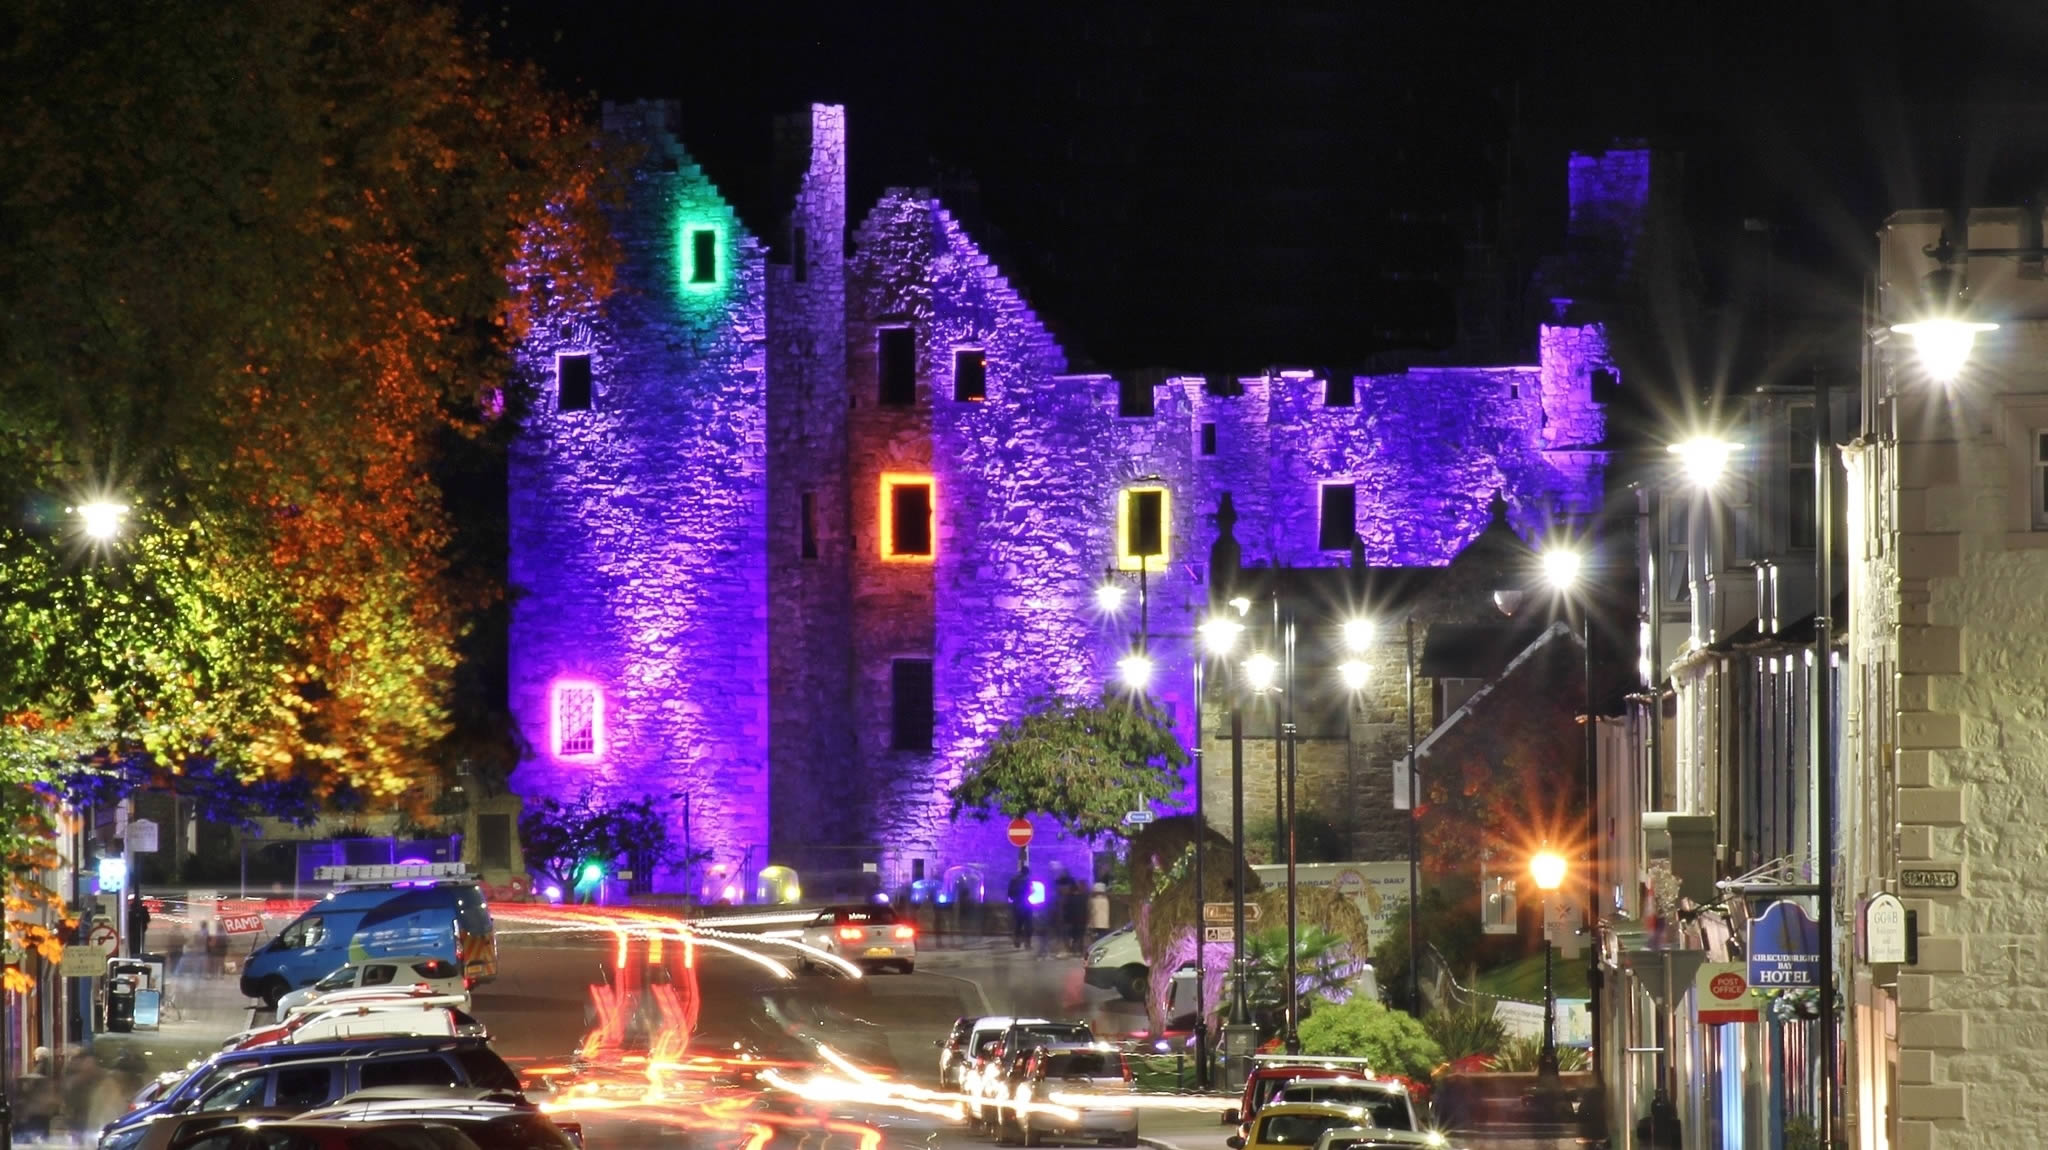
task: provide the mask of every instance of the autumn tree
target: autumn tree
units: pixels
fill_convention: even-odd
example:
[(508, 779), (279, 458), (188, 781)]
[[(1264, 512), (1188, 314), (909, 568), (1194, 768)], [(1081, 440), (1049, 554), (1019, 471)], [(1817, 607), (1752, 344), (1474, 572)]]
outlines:
[[(489, 443), (504, 395), (520, 400), (511, 351), (534, 323), (598, 306), (612, 288), (607, 163), (583, 117), (544, 89), (531, 68), (495, 59), (450, 10), (416, 0), (229, 0), (216, 4), (77, 5), (61, 0), (20, 0), (0, 26), (0, 222), (0, 508), (0, 776), (11, 790), (49, 778), (107, 747), (135, 748), (161, 770), (199, 758), (245, 776), (303, 780), (318, 794), (344, 782), (384, 803), (417, 802), (452, 726), (447, 697), (463, 633), (500, 592), (493, 574), (451, 561), (452, 516), (436, 471), (447, 442)], [(88, 540), (75, 509), (98, 499), (128, 508), (117, 539)], [(14, 859), (12, 834), (48, 841), (48, 803), (0, 830), (0, 855)], [(487, 504), (458, 508), (462, 516), (503, 514)]]
[(950, 791), (953, 815), (968, 811), (985, 819), (997, 814), (1010, 817), (1037, 814), (1053, 817), (1075, 838), (1098, 840), (1127, 832), (1124, 815), (1179, 793), (1181, 767), (1189, 760), (1164, 710), (1148, 699), (1107, 692), (1098, 703), (1084, 703), (1059, 698), (1037, 701), (1023, 716), (1004, 725), (984, 752), (968, 765), (961, 782)]

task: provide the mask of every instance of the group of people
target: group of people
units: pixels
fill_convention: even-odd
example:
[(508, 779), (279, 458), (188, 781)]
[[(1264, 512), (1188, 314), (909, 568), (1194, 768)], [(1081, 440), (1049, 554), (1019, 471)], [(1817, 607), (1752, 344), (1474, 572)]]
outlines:
[(1037, 953), (1044, 958), (1053, 955), (1056, 947), (1064, 943), (1064, 954), (1082, 957), (1090, 940), (1108, 931), (1110, 907), (1106, 884), (1097, 882), (1092, 890), (1069, 874), (1057, 874), (1049, 890), (1042, 881), (1034, 877), (1027, 866), (1021, 866), (1009, 881), (1006, 898), (1011, 909), (1013, 949), (1031, 950), (1035, 938)]
[(24, 1073), (12, 1085), (13, 1132), (18, 1142), (89, 1141), (102, 1125), (124, 1113), (130, 1100), (144, 1085), (144, 1070), (133, 1054), (106, 1064), (89, 1051), (75, 1047), (67, 1051), (61, 1067), (56, 1067), (49, 1047), (35, 1047)]

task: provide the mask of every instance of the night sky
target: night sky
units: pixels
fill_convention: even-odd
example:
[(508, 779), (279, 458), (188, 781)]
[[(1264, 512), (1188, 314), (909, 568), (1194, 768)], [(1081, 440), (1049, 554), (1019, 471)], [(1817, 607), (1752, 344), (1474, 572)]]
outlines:
[[(1698, 274), (1658, 286), (1688, 317), (1664, 316), (1660, 370), (1704, 387), (1798, 360), (1800, 333), (1852, 321), (1876, 226), (1897, 207), (2015, 201), (2041, 190), (2048, 137), (2038, 62), (2048, 47), (2048, 5), (1961, 0), (1952, 4), (1450, 3), (1296, 0), (1239, 5), (1120, 3), (737, 3), (469, 0), (501, 51), (538, 60), (565, 91), (598, 99), (669, 98), (681, 102), (685, 142), (757, 231), (768, 231), (770, 117), (820, 99), (849, 105), (854, 218), (888, 185), (935, 187), (1058, 330), (1078, 366), (1226, 372), (1281, 364), (1353, 369), (1442, 353), (1469, 361), (1525, 358), (1534, 308), (1519, 288), (1562, 235), (1566, 153), (1636, 138), (1683, 154), (1684, 233)], [(1457, 316), (1476, 250), (1508, 290), (1496, 339)]]

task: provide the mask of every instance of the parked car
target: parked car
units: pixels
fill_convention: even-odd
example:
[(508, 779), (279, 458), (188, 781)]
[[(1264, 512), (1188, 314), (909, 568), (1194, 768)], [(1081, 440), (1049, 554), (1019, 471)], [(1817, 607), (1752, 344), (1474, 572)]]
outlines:
[[(163, 1096), (116, 1119), (103, 1129), (99, 1150), (130, 1150), (141, 1138), (140, 1128), (160, 1115), (186, 1113), (201, 1109), (201, 1100), (216, 1100), (208, 1109), (223, 1109), (218, 1092), (225, 1084), (238, 1083), (247, 1106), (267, 1105), (252, 1096), (257, 1088), (239, 1081), (253, 1071), (269, 1071), (303, 1063), (322, 1063), (283, 1084), (282, 1095), (303, 1108), (332, 1101), (367, 1085), (448, 1083), (518, 1090), (518, 1077), (481, 1039), (387, 1038), (304, 1044), (275, 1044), (236, 1051), (223, 1051), (204, 1060)], [(281, 1089), (275, 1075), (261, 1078), (266, 1096), (278, 1097)], [(332, 1067), (345, 1064), (353, 1069), (337, 1077)]]
[(1449, 1144), (1444, 1135), (1436, 1132), (1395, 1131), (1369, 1127), (1343, 1127), (1324, 1131), (1315, 1143), (1314, 1150), (1407, 1150), (1419, 1146), (1442, 1150), (1448, 1150)]
[(1039, 1146), (1046, 1137), (1096, 1140), (1119, 1146), (1137, 1146), (1138, 1118), (1136, 1108), (1114, 1104), (1131, 1093), (1131, 1071), (1122, 1052), (1105, 1044), (1040, 1047), (1025, 1060), (1020, 1081), (1012, 1093), (1017, 1103), (1050, 1103), (1067, 1111), (1021, 1107), (1018, 1122), (1025, 1146)]
[(489, 1038), (488, 1031), (479, 1020), (465, 1012), (445, 1006), (413, 1007), (390, 1009), (361, 1005), (331, 1009), (300, 1016), (267, 1032), (258, 1032), (243, 1041), (246, 1048), (270, 1042), (309, 1043), (351, 1038), (428, 1036)]
[[(893, 967), (906, 974), (914, 972), (916, 956), (916, 929), (913, 924), (900, 918), (891, 907), (880, 905), (843, 905), (824, 908), (801, 932), (801, 940), (806, 944), (871, 969)], [(810, 971), (815, 965), (807, 957), (799, 961), (800, 970)]]
[[(240, 977), (241, 993), (273, 1007), (290, 992), (312, 985), (339, 969), (370, 957), (421, 956), (443, 959), (461, 976), (477, 984), (491, 980), (497, 973), (495, 927), (479, 886), (473, 881), (428, 878), (349, 884), (316, 903), (247, 959)], [(401, 869), (387, 866), (378, 873)]]
[(516, 1093), (476, 1089), (423, 1090), (406, 1087), (364, 1090), (300, 1116), (307, 1120), (429, 1122), (450, 1125), (460, 1130), (482, 1150), (580, 1150), (583, 1132), (579, 1123), (558, 1122)]
[(961, 1090), (966, 1076), (976, 1059), (998, 1041), (1014, 1019), (1004, 1015), (964, 1016), (956, 1021), (947, 1039), (941, 1040), (939, 1072), (941, 1089)]
[(456, 1126), (443, 1123), (407, 1121), (368, 1123), (320, 1122), (296, 1118), (258, 1123), (236, 1123), (198, 1133), (173, 1146), (173, 1150), (479, 1150)]
[(1250, 1123), (1251, 1135), (1231, 1135), (1225, 1142), (1232, 1150), (1294, 1150), (1315, 1144), (1324, 1133), (1332, 1130), (1358, 1127), (1364, 1123), (1368, 1113), (1360, 1108), (1314, 1103), (1272, 1103), (1261, 1109)]
[(311, 985), (281, 995), (276, 1002), (276, 1018), (282, 1021), (295, 1009), (339, 992), (385, 988), (425, 988), (434, 995), (460, 998), (460, 1007), (468, 1010), (470, 985), (460, 964), (436, 955), (407, 955), (390, 957), (357, 959), (330, 971)]
[[(1083, 973), (1086, 984), (1101, 989), (1113, 990), (1126, 1001), (1143, 1001), (1150, 990), (1150, 973), (1132, 924), (1107, 933), (1088, 949)], [(1193, 963), (1186, 963), (1176, 972), (1169, 1002), (1190, 1013), (1194, 1010), (1197, 971)]]
[[(324, 1032), (331, 1038), (385, 1033), (394, 1035), (444, 1033), (452, 1036), (489, 1038), (488, 1032), (479, 1021), (458, 1007), (463, 1000), (456, 996), (403, 995), (342, 999), (338, 995), (292, 1010), (283, 1021), (240, 1031), (223, 1041), (222, 1050), (243, 1049), (280, 1041), (311, 1041)], [(356, 1035), (336, 1033), (334, 1028), (322, 1028), (315, 1023), (340, 1016), (384, 1014), (394, 1016), (389, 1026), (380, 1032), (372, 1027), (354, 1028)], [(453, 1019), (453, 1029), (437, 1030), (431, 1017), (415, 1025), (407, 1024), (407, 1015), (429, 1015), (436, 1010)]]
[(1370, 1120), (1360, 1125), (1393, 1131), (1413, 1131), (1420, 1128), (1407, 1088), (1398, 1082), (1352, 1077), (1330, 1078), (1315, 1077), (1290, 1079), (1273, 1097), (1272, 1103), (1300, 1102), (1330, 1104), (1364, 1108)]
[(242, 1111), (160, 1115), (145, 1124), (134, 1141), (126, 1144), (133, 1150), (165, 1150), (186, 1145), (199, 1134), (228, 1125), (295, 1118), (299, 1111), (289, 1108), (250, 1108)]

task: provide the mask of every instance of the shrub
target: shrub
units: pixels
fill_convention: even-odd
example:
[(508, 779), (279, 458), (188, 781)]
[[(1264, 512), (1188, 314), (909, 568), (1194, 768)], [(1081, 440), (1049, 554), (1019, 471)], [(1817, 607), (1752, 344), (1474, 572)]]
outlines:
[(1474, 1055), (1494, 1055), (1506, 1042), (1505, 1027), (1496, 1015), (1490, 1001), (1475, 999), (1454, 1006), (1440, 1007), (1424, 1019), (1425, 1028), (1433, 1040), (1437, 1042), (1447, 1060), (1455, 1061)]
[(1375, 1074), (1397, 1074), (1426, 1082), (1436, 1066), (1444, 1060), (1442, 1050), (1420, 1023), (1404, 1013), (1392, 1011), (1376, 1002), (1357, 998), (1342, 1003), (1321, 1006), (1298, 1026), (1303, 1053), (1341, 1057), (1364, 1057)]
[[(1491, 1070), (1507, 1072), (1524, 1072), (1538, 1070), (1543, 1042), (1540, 1036), (1524, 1036), (1511, 1039), (1504, 1043), (1489, 1064)], [(1560, 1072), (1584, 1071), (1590, 1066), (1587, 1051), (1577, 1047), (1559, 1046), (1556, 1051)]]

